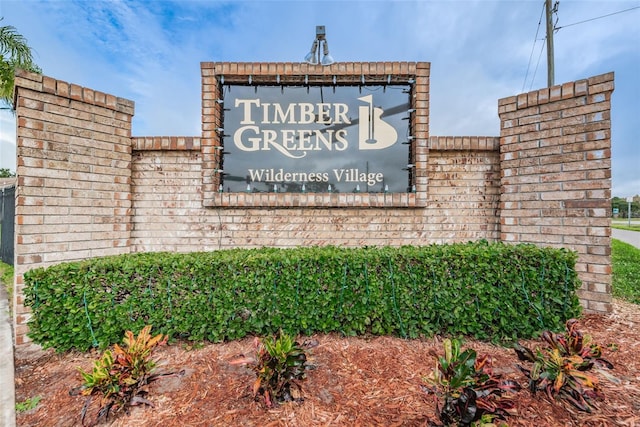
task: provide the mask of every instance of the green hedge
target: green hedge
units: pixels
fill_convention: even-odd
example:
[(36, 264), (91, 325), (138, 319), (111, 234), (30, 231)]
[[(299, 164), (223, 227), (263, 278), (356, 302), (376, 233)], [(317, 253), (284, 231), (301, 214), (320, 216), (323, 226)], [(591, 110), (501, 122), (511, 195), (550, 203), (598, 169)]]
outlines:
[(248, 334), (263, 335), (282, 329), (289, 333), (339, 332), (346, 335), (367, 334), (391, 334), (411, 338), (440, 334), (469, 336), (484, 340), (501, 341), (532, 337), (544, 329), (561, 329), (565, 320), (580, 315), (580, 305), (575, 292), (580, 285), (575, 269), (576, 254), (562, 249), (539, 248), (532, 245), (509, 245), (483, 242), (465, 244), (347, 249), (334, 247), (240, 249), (188, 254), (166, 253), (144, 253), (94, 259), (32, 270), (25, 274), (25, 302), (32, 310), (29, 335), (36, 343), (62, 351), (106, 346), (120, 340), (125, 330), (139, 331), (146, 323), (173, 338), (216, 342), (241, 338)]

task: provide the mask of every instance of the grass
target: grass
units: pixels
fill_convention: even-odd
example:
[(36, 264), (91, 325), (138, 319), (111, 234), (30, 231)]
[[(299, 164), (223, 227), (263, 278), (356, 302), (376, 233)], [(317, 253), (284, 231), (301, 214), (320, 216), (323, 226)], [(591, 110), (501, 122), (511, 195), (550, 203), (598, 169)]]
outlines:
[(640, 231), (640, 218), (631, 218), (631, 220), (623, 218), (612, 218), (611, 223), (611, 227), (617, 229), (635, 231)]
[(13, 296), (13, 288), (14, 270), (13, 266), (0, 262), (0, 286), (4, 286), (6, 290), (8, 298), (11, 313), (13, 309), (12, 305), (13, 301), (12, 294)]
[(636, 225), (632, 223), (632, 225), (631, 226), (618, 224), (612, 224), (611, 227), (612, 228), (623, 230), (638, 231), (640, 231), (640, 225)]
[(26, 399), (22, 402), (17, 402), (15, 406), (17, 412), (25, 412), (33, 409), (37, 406), (41, 399), (41, 397), (39, 396), (35, 396), (32, 398), (28, 398)]
[(14, 269), (12, 266), (2, 262), (0, 262), (0, 280), (6, 287), (9, 293), (12, 289), (13, 285)]
[(616, 239), (612, 239), (612, 268), (613, 272), (612, 283), (612, 288), (613, 296), (635, 304), (640, 304), (640, 249)]

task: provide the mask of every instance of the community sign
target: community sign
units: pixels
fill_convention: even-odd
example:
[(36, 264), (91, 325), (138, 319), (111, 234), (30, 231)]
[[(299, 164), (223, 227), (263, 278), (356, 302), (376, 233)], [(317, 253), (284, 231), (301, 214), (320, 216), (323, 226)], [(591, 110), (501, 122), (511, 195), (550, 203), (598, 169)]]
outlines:
[(410, 174), (413, 166), (410, 162), (410, 85), (360, 86), (252, 86), (230, 85), (224, 87), (222, 189), (226, 192), (410, 192)]

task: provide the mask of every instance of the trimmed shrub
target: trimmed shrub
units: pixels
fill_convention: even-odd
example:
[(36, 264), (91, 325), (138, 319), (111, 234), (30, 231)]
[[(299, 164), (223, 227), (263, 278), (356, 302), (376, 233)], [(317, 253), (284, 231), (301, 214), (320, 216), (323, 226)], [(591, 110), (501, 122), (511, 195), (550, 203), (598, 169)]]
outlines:
[(345, 248), (330, 247), (238, 249), (199, 253), (143, 253), (93, 259), (31, 270), (25, 274), (25, 302), (32, 310), (29, 335), (36, 343), (62, 351), (95, 347), (104, 348), (119, 341), (126, 330), (139, 330), (147, 324), (174, 339), (216, 342), (241, 338), (249, 334), (264, 336), (282, 330), (292, 335), (337, 332), (347, 335), (368, 334), (382, 335), (393, 334), (408, 338), (426, 337), (439, 334), (505, 342), (533, 337), (545, 329), (560, 330), (565, 321), (580, 314), (580, 304), (575, 292), (580, 285), (575, 269), (576, 253), (562, 249), (540, 248), (530, 244), (512, 245), (482, 241), (475, 243), (421, 246)]

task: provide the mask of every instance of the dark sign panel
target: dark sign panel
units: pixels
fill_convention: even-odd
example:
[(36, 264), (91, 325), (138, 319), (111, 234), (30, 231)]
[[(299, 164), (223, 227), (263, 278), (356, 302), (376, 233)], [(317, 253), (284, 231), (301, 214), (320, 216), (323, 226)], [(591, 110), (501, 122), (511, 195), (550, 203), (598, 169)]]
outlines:
[(224, 88), (223, 146), (223, 191), (228, 192), (400, 192), (412, 191), (409, 185), (409, 108), (410, 85), (368, 86), (247, 86), (231, 85)]

